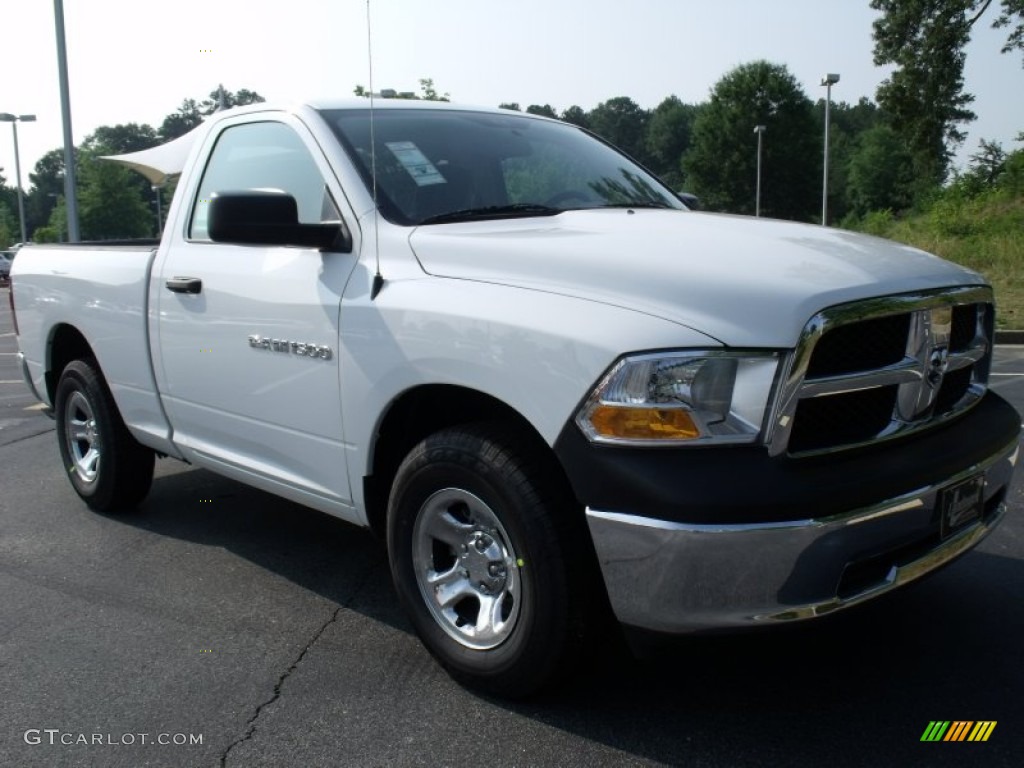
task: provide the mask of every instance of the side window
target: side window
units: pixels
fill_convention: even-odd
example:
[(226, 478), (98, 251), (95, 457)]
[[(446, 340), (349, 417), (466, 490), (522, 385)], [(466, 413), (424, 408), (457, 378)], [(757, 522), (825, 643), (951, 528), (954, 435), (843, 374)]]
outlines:
[(297, 202), (300, 223), (316, 223), (341, 220), (340, 214), (328, 191), (319, 169), (298, 135), (286, 124), (275, 122), (260, 122), (229, 127), (220, 134), (205, 168), (193, 210), (189, 236), (192, 240), (209, 240), (207, 225), (209, 202), (213, 194), (219, 192), (253, 190), (279, 190), (294, 196)]

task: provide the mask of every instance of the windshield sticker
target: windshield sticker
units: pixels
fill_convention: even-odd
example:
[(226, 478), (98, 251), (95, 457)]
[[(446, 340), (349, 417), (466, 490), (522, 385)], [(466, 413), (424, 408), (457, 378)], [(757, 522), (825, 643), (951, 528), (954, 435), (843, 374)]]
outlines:
[(386, 145), (409, 174), (418, 186), (425, 186), (446, 183), (446, 179), (413, 142), (386, 142)]

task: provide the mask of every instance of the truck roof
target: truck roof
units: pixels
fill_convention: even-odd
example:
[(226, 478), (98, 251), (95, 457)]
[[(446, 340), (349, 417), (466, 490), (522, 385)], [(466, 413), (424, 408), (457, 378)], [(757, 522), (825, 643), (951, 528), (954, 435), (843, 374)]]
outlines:
[[(449, 102), (387, 97), (377, 97), (372, 100), (373, 109), (378, 110), (403, 109), (414, 109), (468, 111), (507, 114), (513, 111), (494, 107)], [(318, 110), (335, 109), (370, 109), (371, 99), (363, 97), (347, 97), (343, 98), (322, 98), (311, 99), (301, 103)]]

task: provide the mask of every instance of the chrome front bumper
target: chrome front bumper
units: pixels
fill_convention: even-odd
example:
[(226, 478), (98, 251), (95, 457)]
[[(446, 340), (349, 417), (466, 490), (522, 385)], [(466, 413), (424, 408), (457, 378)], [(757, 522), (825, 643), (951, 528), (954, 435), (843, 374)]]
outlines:
[[(721, 525), (680, 523), (587, 508), (587, 518), (613, 610), (622, 624), (660, 632), (681, 633), (808, 619), (854, 605), (912, 581), (944, 565), (980, 542), (1003, 518), (1008, 487), (1020, 448), (1016, 440), (992, 457), (938, 484), (868, 507), (825, 518), (763, 524)], [(942, 491), (978, 473), (984, 473), (984, 512), (978, 521), (940, 541), (938, 499)]]

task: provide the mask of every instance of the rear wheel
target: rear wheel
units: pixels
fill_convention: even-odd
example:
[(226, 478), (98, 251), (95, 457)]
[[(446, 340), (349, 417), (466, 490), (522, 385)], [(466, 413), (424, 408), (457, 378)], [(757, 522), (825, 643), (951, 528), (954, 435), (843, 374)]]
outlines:
[(107, 386), (93, 360), (75, 360), (66, 366), (58, 383), (55, 400), (57, 431), (61, 456), (74, 489), (90, 508), (104, 513), (132, 509), (146, 496), (152, 481), (154, 466), (154, 453), (133, 438), (122, 420)]
[(423, 441), (410, 452), (397, 473), (388, 513), (388, 542), (392, 573), (399, 596), (423, 642), (454, 678), (467, 685), (502, 695), (524, 695), (539, 689), (559, 672), (581, 639), (585, 606), (592, 602), (577, 592), (585, 587), (577, 549), (586, 543), (575, 538), (573, 502), (549, 467), (530, 459), (530, 446), (502, 425), (480, 425), (443, 430)]

